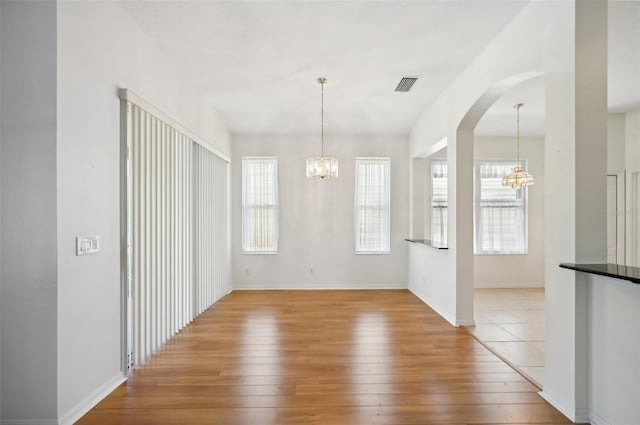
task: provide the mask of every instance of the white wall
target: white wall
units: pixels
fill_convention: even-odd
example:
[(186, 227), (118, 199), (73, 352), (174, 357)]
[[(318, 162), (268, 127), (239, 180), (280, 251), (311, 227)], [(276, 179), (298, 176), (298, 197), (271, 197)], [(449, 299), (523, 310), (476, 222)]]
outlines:
[[(527, 161), (527, 169), (535, 176), (536, 184), (528, 188), (527, 210), (528, 218), (528, 253), (520, 255), (474, 255), (474, 286), (478, 288), (515, 287), (544, 287), (544, 189), (545, 185), (544, 174), (544, 138), (521, 138), (521, 158)], [(476, 137), (474, 141), (474, 156), (475, 160), (484, 159), (515, 159), (515, 143), (513, 137)]]
[(625, 152), (626, 164), (625, 164), (627, 171), (636, 172), (640, 172), (640, 108), (627, 112), (625, 115)]
[[(339, 178), (334, 180), (307, 179), (305, 175), (305, 159), (318, 153), (320, 136), (287, 136), (234, 136), (232, 147), (232, 218), (232, 277), (235, 288), (358, 288), (407, 287), (407, 243), (403, 239), (408, 236), (408, 209), (409, 195), (407, 138), (394, 136), (338, 136), (325, 138), (325, 152), (340, 159)], [(278, 160), (280, 216), (279, 251), (277, 255), (251, 255), (241, 253), (241, 160), (242, 156), (276, 156)], [(354, 250), (354, 159), (358, 156), (391, 157), (391, 255), (355, 255)]]
[[(59, 2), (58, 7), (58, 191), (58, 396), (58, 413), (63, 423), (74, 419), (121, 380), (120, 265), (119, 236), (119, 109), (118, 88), (128, 88), (223, 152), (230, 153), (229, 134), (213, 111), (184, 78), (175, 63), (170, 62), (119, 6), (109, 2)], [(81, 235), (100, 235), (101, 253), (77, 258), (74, 252), (74, 238)]]
[(458, 324), (455, 316), (449, 306), (455, 305), (455, 293), (449, 289), (450, 277), (448, 272), (455, 264), (455, 258), (452, 254), (450, 249), (442, 250), (423, 244), (411, 243), (409, 247), (409, 266), (408, 284), (409, 290), (417, 296), (448, 321), (454, 325)]
[(637, 244), (640, 237), (634, 223), (638, 222), (635, 219), (639, 213), (635, 205), (635, 196), (634, 191), (637, 190), (634, 183), (634, 173), (640, 173), (640, 108), (627, 112), (624, 116), (624, 129), (625, 137), (624, 150), (625, 154), (626, 188), (626, 197), (625, 220), (627, 237), (625, 239), (625, 264), (638, 266), (640, 263), (640, 255), (637, 248)]
[[(2, 125), (2, 77), (1, 54), (0, 55), (0, 321), (2, 316), (2, 253), (1, 249), (2, 233), (2, 196), (1, 192), (2, 184), (2, 175), (1, 171), (2, 157), (2, 133), (1, 129)], [(2, 328), (0, 322), (0, 420), (2, 417), (2, 377), (1, 373), (2, 357)], [(2, 49), (2, 32), (0, 29), (0, 52)], [(2, 21), (2, 8), (0, 3), (0, 24)]]
[(2, 1), (0, 5), (1, 13), (0, 32), (2, 57), (1, 66), (1, 167), (1, 251), (2, 255), (1, 294), (1, 346), (2, 418), (3, 424), (20, 419), (27, 423), (55, 423), (57, 415), (56, 391), (56, 139), (56, 5), (52, 2), (24, 2)]
[(625, 114), (608, 114), (607, 139), (607, 170), (608, 174), (615, 174), (625, 171)]
[[(558, 267), (558, 262), (595, 263), (607, 262), (607, 209), (606, 205), (607, 143), (607, 2), (603, 1), (575, 2), (574, 9), (575, 30), (573, 55), (574, 71), (547, 75), (546, 97), (547, 125), (546, 134), (545, 165), (548, 182), (545, 193), (546, 255), (546, 305), (545, 386), (543, 395), (562, 411), (577, 421), (588, 421), (590, 408), (589, 389), (591, 384), (588, 365), (590, 356), (588, 336), (589, 305), (588, 282), (583, 274), (562, 271)], [(604, 369), (612, 367), (610, 363), (602, 363), (597, 366)]]
[(589, 369), (590, 389), (589, 393), (590, 407), (594, 424), (634, 425), (640, 423), (640, 416), (638, 408), (638, 394), (640, 394), (640, 340), (635, 333), (632, 337), (628, 331), (640, 329), (640, 286), (626, 281), (588, 274), (589, 284), (591, 288), (589, 308)]

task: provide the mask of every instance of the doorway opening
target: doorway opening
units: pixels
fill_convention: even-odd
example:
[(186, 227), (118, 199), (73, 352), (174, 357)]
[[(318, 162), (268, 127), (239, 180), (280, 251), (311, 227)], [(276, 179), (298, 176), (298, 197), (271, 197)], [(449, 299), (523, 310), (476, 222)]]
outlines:
[[(540, 388), (544, 385), (545, 313), (544, 193), (545, 87), (544, 77), (536, 77), (521, 83), (502, 94), (485, 113), (475, 126), (473, 141), (474, 161), (473, 214), (474, 316), (475, 326), (466, 327), (468, 331), (486, 347), (508, 363), (522, 375)], [(518, 165), (522, 165), (536, 177), (535, 185), (514, 189), (502, 185), (502, 178)], [(520, 164), (517, 164), (516, 127), (516, 112), (513, 105), (524, 103), (520, 113)]]

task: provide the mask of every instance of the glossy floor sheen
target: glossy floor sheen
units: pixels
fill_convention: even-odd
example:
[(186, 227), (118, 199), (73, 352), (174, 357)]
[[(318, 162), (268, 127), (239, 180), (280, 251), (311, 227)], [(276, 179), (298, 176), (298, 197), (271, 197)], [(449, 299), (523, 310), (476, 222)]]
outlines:
[(282, 424), (525, 424), (566, 424), (570, 422), (537, 395), (537, 389), (481, 345), (465, 331), (451, 326), (407, 290), (388, 291), (236, 291), (209, 309), (128, 380), (78, 422), (82, 424), (246, 424), (259, 425)]

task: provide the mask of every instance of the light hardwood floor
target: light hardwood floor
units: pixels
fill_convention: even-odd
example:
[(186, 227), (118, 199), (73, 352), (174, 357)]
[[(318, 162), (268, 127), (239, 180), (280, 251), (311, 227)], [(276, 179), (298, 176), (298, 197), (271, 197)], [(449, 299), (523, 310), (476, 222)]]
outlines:
[(237, 291), (230, 294), (199, 317), (145, 365), (134, 372), (128, 380), (80, 420), (78, 424), (246, 424), (259, 425), (282, 424), (543, 424), (566, 424), (571, 423), (537, 394), (538, 389), (481, 345), (465, 331), (451, 326), (407, 290), (387, 291)]

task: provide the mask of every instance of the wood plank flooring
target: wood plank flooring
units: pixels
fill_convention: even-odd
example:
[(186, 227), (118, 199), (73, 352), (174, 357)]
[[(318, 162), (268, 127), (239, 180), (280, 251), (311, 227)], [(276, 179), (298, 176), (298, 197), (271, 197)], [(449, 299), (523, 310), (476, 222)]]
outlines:
[(77, 424), (190, 424), (243, 424), (260, 425), (283, 424), (567, 424), (572, 423), (537, 395), (538, 389), (481, 345), (463, 330), (452, 327), (407, 290), (379, 291), (236, 291), (221, 300), (186, 328), (145, 365), (134, 372), (129, 379), (81, 419)]

